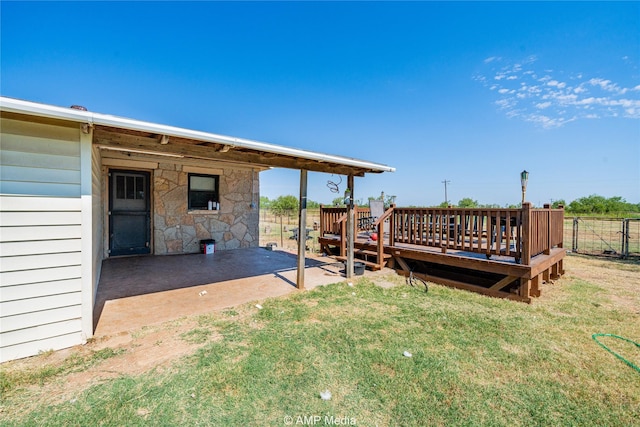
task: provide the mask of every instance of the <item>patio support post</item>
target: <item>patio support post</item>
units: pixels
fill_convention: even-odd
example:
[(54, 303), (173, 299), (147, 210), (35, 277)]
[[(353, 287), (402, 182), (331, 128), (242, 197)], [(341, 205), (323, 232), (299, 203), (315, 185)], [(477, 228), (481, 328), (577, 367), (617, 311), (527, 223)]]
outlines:
[(347, 208), (346, 234), (347, 252), (347, 258), (345, 272), (346, 278), (351, 278), (353, 274), (354, 270), (354, 197), (354, 176), (350, 174), (348, 177), (348, 187), (351, 191), (351, 196)]
[(305, 249), (306, 247), (306, 228), (307, 206), (307, 170), (301, 169), (300, 172), (300, 186), (299, 209), (298, 247), (298, 251), (297, 278), (296, 285), (298, 289), (304, 289), (304, 278), (306, 259)]

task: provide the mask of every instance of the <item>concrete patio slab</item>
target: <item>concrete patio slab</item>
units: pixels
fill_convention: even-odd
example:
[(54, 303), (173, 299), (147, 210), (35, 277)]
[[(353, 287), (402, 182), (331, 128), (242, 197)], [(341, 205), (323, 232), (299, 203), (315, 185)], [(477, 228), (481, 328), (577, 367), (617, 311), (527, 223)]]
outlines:
[[(295, 254), (283, 251), (270, 251), (264, 248), (247, 248), (220, 252), (210, 255), (195, 254), (189, 255), (155, 256), (112, 258), (104, 261), (94, 309), (94, 337), (110, 335), (195, 314), (202, 314), (250, 302), (299, 291), (295, 286), (297, 274), (297, 258)], [(344, 276), (344, 265), (330, 258), (308, 255), (305, 268), (305, 289), (346, 280)], [(366, 270), (365, 275), (375, 273)]]

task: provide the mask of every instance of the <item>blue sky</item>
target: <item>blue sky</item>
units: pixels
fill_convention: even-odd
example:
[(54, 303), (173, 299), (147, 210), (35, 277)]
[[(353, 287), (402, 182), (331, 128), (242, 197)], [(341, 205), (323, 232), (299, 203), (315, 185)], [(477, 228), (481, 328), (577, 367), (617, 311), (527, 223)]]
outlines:
[[(467, 196), (484, 203), (515, 204), (521, 201), (519, 171), (530, 170), (527, 199), (537, 205), (559, 199), (571, 200), (592, 194), (622, 197), (633, 203), (640, 202), (640, 2), (574, 2), (419, 2), (397, 3), (375, 2), (179, 2), (1, 2), (0, 93), (5, 96), (63, 106), (81, 104), (93, 111), (363, 159), (392, 166), (398, 171), (355, 179), (355, 199), (381, 194), (394, 195), (399, 206), (440, 204), (444, 199), (444, 180), (448, 180), (448, 199), (454, 203)], [(279, 169), (261, 173), (261, 194), (272, 199), (282, 194), (298, 194), (299, 172)], [(335, 196), (326, 185), (328, 180), (345, 183), (346, 177), (309, 173), (309, 199), (328, 204)]]

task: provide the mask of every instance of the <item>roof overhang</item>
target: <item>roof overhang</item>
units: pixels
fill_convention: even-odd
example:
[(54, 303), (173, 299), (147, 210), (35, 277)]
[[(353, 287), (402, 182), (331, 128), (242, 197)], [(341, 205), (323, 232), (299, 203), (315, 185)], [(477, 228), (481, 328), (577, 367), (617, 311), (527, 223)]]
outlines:
[(395, 168), (385, 165), (358, 159), (299, 149), (252, 140), (187, 129), (76, 109), (60, 107), (3, 97), (0, 97), (0, 111), (10, 113), (77, 123), (93, 128), (93, 142), (106, 149), (193, 158), (249, 164), (259, 167), (280, 167), (346, 175), (363, 176), (367, 173), (395, 172)]

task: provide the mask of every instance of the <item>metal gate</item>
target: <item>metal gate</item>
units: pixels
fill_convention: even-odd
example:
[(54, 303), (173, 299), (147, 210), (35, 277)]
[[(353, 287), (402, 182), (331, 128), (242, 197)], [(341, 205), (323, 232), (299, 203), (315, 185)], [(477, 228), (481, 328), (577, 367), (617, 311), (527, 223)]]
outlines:
[(588, 218), (574, 217), (572, 227), (572, 251), (576, 253), (617, 257), (623, 258), (636, 257), (640, 257), (640, 219), (624, 218), (625, 219), (602, 218)]

